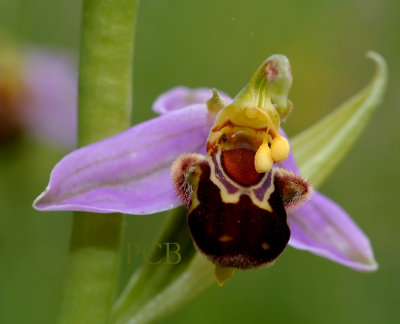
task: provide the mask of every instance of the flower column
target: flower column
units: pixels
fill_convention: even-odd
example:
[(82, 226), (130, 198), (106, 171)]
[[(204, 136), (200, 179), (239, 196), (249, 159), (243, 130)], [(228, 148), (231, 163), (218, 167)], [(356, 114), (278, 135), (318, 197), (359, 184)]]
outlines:
[[(132, 102), (132, 76), (133, 40), (135, 17), (138, 0), (84, 0), (83, 9), (82, 32), (79, 78), (79, 106), (78, 145), (83, 146), (118, 133), (129, 127)], [(59, 319), (59, 323), (107, 323), (109, 318), (117, 284), (121, 248), (122, 230), (124, 219), (123, 214), (102, 214), (75, 212), (73, 222), (70, 256), (63, 301)]]

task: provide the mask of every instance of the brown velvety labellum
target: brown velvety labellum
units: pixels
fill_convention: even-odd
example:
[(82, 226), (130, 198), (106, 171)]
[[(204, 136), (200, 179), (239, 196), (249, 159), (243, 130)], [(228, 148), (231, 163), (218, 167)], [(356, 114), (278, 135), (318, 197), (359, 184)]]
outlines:
[(225, 171), (230, 177), (233, 180), (239, 184), (244, 186), (248, 186), (252, 185), (256, 183), (260, 180), (263, 175), (259, 173), (255, 170), (254, 159), (255, 155), (255, 151), (248, 148), (242, 148), (241, 147), (228, 150), (223, 150), (222, 155), (222, 164)]
[(221, 198), (219, 189), (210, 179), (210, 167), (206, 161), (200, 165), (202, 170), (200, 177), (197, 194), (199, 205), (188, 214), (188, 223), (192, 236), (197, 247), (215, 263), (225, 267), (231, 267), (244, 269), (258, 267), (269, 264), (277, 258), (285, 248), (289, 240), (290, 234), (283, 202), (277, 189), (271, 195), (269, 201), (272, 208), (272, 212), (262, 209), (255, 205), (247, 195), (242, 195), (237, 203), (224, 203)]

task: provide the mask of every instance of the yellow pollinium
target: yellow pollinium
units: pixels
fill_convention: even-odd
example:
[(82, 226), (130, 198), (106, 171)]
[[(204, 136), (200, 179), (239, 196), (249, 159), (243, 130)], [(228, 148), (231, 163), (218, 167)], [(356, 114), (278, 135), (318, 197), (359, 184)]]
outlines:
[(258, 173), (264, 173), (270, 171), (272, 168), (274, 161), (272, 157), (272, 153), (267, 143), (263, 143), (258, 149), (255, 155), (254, 161), (255, 163), (255, 168)]
[(280, 162), (284, 160), (288, 157), (290, 151), (290, 147), (288, 141), (283, 137), (279, 134), (272, 140), (271, 148), (268, 143), (264, 142), (258, 149), (255, 155), (254, 164), (255, 162), (255, 168), (257, 172), (262, 173), (269, 172), (272, 168), (274, 162)]
[(288, 157), (290, 151), (290, 147), (288, 142), (286, 138), (285, 138), (279, 134), (273, 139), (271, 146), (272, 159), (277, 162), (280, 162), (284, 160)]

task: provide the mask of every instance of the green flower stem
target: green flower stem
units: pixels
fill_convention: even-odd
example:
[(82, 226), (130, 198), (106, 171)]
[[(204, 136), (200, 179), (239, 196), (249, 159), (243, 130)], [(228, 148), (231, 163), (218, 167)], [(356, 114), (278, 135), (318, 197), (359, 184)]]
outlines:
[(115, 293), (116, 286), (120, 261), (120, 250), (122, 234), (122, 223), (124, 218), (122, 214), (105, 214), (83, 213), (78, 212), (74, 214), (70, 256), (63, 301), (59, 319), (59, 323), (67, 324), (72, 323), (107, 323), (110, 315), (110, 311)]
[(203, 256), (196, 252), (193, 256), (189, 265), (186, 270), (166, 287), (140, 308), (133, 316), (124, 318), (116, 323), (121, 324), (143, 324), (150, 323), (173, 312), (190, 301), (192, 300), (204, 291), (214, 285), (217, 285), (214, 273), (215, 265), (208, 260)]
[(114, 305), (113, 310), (112, 323), (127, 323), (129, 319), (135, 315), (145, 305), (185, 270), (191, 261), (195, 251), (192, 240), (187, 227), (186, 214), (188, 213), (184, 207), (179, 207), (171, 212), (167, 219), (162, 231), (155, 242), (160, 243), (172, 243), (172, 251), (178, 251), (179, 255), (173, 252), (165, 256), (165, 251), (156, 246), (152, 251), (146, 262), (139, 270), (134, 273), (125, 289)]
[[(79, 124), (78, 145), (83, 146), (121, 132), (129, 127), (132, 102), (132, 79), (133, 41), (135, 22), (135, 14), (138, 0), (84, 0), (83, 7), (82, 36), (80, 59), (79, 82)], [(64, 295), (58, 323), (67, 324), (71, 323), (98, 324), (108, 323), (117, 285), (119, 268), (124, 216), (120, 214), (102, 214), (78, 212), (74, 214), (71, 241), (71, 248)]]
[(79, 146), (83, 146), (114, 135), (129, 127), (132, 102), (132, 78), (133, 44), (135, 21), (135, 14), (138, 0), (84, 0), (83, 14), (82, 37), (80, 59), (79, 84)]

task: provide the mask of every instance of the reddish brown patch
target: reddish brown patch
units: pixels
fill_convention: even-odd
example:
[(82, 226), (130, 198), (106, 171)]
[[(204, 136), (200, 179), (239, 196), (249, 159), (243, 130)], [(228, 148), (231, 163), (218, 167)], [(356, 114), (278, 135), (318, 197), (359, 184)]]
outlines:
[[(234, 123), (230, 120), (228, 120), (223, 123), (223, 124), (215, 126), (216, 127), (212, 128), (211, 132), (216, 132), (221, 130), (226, 127), (241, 127), (241, 126)], [(266, 128), (258, 128), (248, 127), (249, 126), (245, 127), (251, 129), (258, 131), (265, 131), (268, 129)]]
[(216, 145), (220, 143), (220, 140), (216, 140), (218, 141), (214, 141), (210, 143), (211, 142), (207, 142), (206, 151), (208, 152), (213, 149), (216, 153), (217, 149)]
[(270, 82), (275, 80), (278, 75), (279, 71), (278, 70), (278, 66), (277, 62), (273, 60), (268, 63), (265, 68), (265, 71), (267, 78)]
[(248, 148), (235, 148), (230, 150), (224, 150), (222, 154), (222, 164), (225, 171), (232, 179), (241, 185), (245, 186), (249, 186), (259, 181), (263, 175), (263, 174), (258, 173), (255, 169), (254, 163), (255, 151)]
[(215, 132), (219, 131), (225, 127), (230, 126), (228, 127), (233, 127), (238, 126), (231, 121), (232, 120), (228, 120), (226, 121), (221, 125), (218, 125), (213, 128), (212, 128), (211, 132)]

